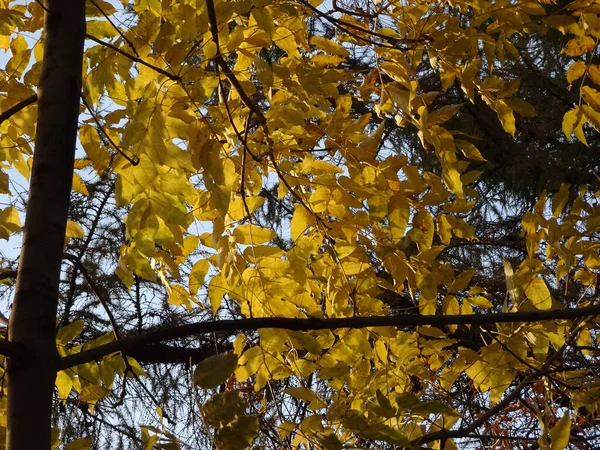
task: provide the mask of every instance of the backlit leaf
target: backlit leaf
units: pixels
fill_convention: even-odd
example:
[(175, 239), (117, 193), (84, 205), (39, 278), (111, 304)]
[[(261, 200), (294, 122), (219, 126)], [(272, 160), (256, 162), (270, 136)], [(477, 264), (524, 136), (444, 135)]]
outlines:
[(271, 230), (249, 224), (239, 225), (233, 232), (233, 235), (238, 243), (243, 244), (250, 244), (257, 245), (265, 243), (269, 241), (275, 237), (275, 233)]
[(568, 411), (559, 420), (554, 427), (550, 430), (551, 442), (551, 450), (564, 450), (569, 442), (570, 439), (571, 421)]
[(550, 292), (547, 287), (545, 281), (541, 278), (537, 277), (533, 278), (525, 288), (525, 295), (531, 300), (533, 305), (537, 308), (543, 310), (549, 310), (552, 306), (552, 301), (551, 297)]

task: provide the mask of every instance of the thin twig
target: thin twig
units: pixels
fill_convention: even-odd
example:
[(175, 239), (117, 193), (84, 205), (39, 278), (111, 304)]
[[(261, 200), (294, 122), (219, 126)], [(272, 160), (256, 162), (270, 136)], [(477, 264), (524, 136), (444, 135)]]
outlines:
[(81, 97), (85, 107), (88, 111), (92, 118), (99, 128), (103, 135), (115, 150), (120, 154), (129, 162), (134, 166), (136, 166), (139, 164), (140, 160), (138, 156), (134, 155), (133, 158), (127, 155), (112, 139), (108, 134), (99, 120), (96, 115), (86, 101), (83, 95)]
[(425, 35), (421, 38), (416, 39), (408, 38), (396, 38), (384, 35), (336, 18), (330, 14), (325, 13), (321, 11), (307, 1), (303, 0), (296, 0), (300, 3), (324, 19), (332, 24), (337, 28), (351, 36), (362, 41), (369, 43), (376, 46), (382, 46), (384, 45), (359, 35), (349, 30), (348, 28), (353, 29), (378, 38), (395, 48), (399, 48), (400, 44), (423, 42), (431, 41), (431, 37)]
[(100, 7), (94, 0), (87, 0), (95, 7), (106, 19), (109, 23), (117, 32), (123, 39), (131, 48), (134, 54), (138, 57), (139, 57), (139, 55), (134, 45), (133, 44), (112, 21), (110, 18)]
[[(574, 342), (582, 328), (593, 318), (599, 314), (600, 310), (600, 306), (597, 305), (585, 308), (578, 308), (582, 311), (587, 310), (591, 314), (585, 314), (579, 317), (584, 319), (576, 326), (572, 330), (569, 336), (559, 350), (558, 350), (547, 359), (540, 369), (535, 371), (523, 379), (515, 388), (493, 407), (488, 410), (477, 419), (467, 426), (459, 429), (450, 431), (444, 430), (434, 432), (417, 439), (412, 443), (415, 445), (423, 445), (427, 443), (439, 440), (451, 438), (459, 438), (474, 432), (492, 417), (498, 414), (507, 407), (515, 400), (519, 398), (521, 393), (528, 385), (537, 380), (540, 375), (545, 375), (552, 364), (563, 355), (567, 347)], [(573, 311), (568, 309), (566, 310), (558, 310), (558, 312)], [(553, 311), (543, 311), (546, 312), (555, 312)], [(501, 313), (504, 314), (512, 314), (510, 313)]]
[(206, 0), (207, 10), (212, 37), (216, 47), (216, 54), (214, 58), (216, 62), (221, 68), (224, 74), (236, 90), (241, 99), (246, 105), (256, 116), (261, 124), (266, 124), (267, 120), (262, 111), (249, 97), (238, 80), (229, 67), (227, 63), (223, 58), (220, 51), (218, 32), (218, 24), (213, 0)]
[(130, 54), (111, 44), (88, 34), (86, 34), (86, 38), (91, 40), (116, 52), (139, 64), (143, 65), (165, 76), (174, 81), (180, 81), (181, 79), (179, 76), (172, 74), (165, 70), (151, 64), (145, 61), (140, 58)]

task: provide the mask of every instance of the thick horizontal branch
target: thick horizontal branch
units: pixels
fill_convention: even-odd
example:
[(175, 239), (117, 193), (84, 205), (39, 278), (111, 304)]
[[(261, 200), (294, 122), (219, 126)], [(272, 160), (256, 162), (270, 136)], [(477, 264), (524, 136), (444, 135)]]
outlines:
[(359, 317), (324, 319), (312, 318), (304, 319), (282, 318), (258, 318), (202, 322), (158, 330), (130, 337), (62, 358), (59, 368), (63, 369), (95, 360), (112, 353), (122, 351), (130, 354), (137, 348), (170, 340), (211, 333), (230, 332), (271, 328), (303, 331), (342, 328), (393, 327), (412, 328), (418, 326), (430, 325), (437, 326), (459, 324), (472, 325), (477, 324), (534, 322), (561, 319), (572, 319), (600, 315), (600, 305), (589, 307), (558, 310), (464, 315), (450, 315), (428, 316), (414, 314), (408, 315)]
[(36, 102), (38, 98), (36, 93), (33, 95), (22, 100), (18, 103), (1, 113), (0, 114), (0, 124), (11, 117), (15, 114), (19, 112), (26, 107)]
[(17, 271), (15, 270), (7, 270), (0, 272), (0, 281), (7, 279), (13, 279), (17, 277)]

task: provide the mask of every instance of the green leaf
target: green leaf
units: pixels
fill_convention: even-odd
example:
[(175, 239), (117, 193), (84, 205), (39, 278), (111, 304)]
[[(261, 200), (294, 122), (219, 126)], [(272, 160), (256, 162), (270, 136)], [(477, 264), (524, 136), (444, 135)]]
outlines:
[(232, 352), (228, 352), (224, 353), (218, 354), (205, 359), (196, 366), (193, 376), (193, 383), (204, 389), (208, 389), (216, 387), (225, 382), (233, 373), (237, 367), (238, 362), (238, 358), (236, 354)]

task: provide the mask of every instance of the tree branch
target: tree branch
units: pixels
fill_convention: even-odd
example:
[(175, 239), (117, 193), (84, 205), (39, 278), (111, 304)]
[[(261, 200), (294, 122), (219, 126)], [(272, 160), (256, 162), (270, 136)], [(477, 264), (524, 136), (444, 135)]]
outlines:
[[(535, 370), (527, 376), (509, 393), (501, 400), (471, 423), (465, 427), (450, 431), (446, 430), (437, 431), (424, 436), (413, 441), (415, 445), (423, 445), (430, 442), (452, 438), (460, 438), (468, 434), (474, 433), (477, 429), (483, 425), (492, 417), (498, 414), (510, 405), (514, 400), (518, 399), (522, 391), (530, 384), (536, 381), (540, 375), (547, 375), (548, 370), (555, 361), (561, 358), (568, 346), (572, 344), (585, 325), (597, 315), (600, 307), (598, 305), (586, 308), (579, 308), (579, 310), (594, 310), (594, 312), (580, 317), (586, 317), (576, 326), (574, 326), (562, 347), (553, 354), (548, 356), (545, 362), (539, 370)], [(567, 310), (560, 310), (564, 312), (577, 310), (578, 308)]]
[(95, 360), (115, 352), (124, 351), (130, 353), (134, 349), (165, 341), (197, 335), (222, 332), (229, 332), (270, 328), (304, 331), (341, 328), (394, 327), (407, 327), (411, 328), (428, 325), (437, 326), (456, 324), (471, 324), (534, 322), (550, 320), (571, 319), (600, 315), (600, 306), (596, 306), (558, 310), (464, 315), (447, 315), (427, 316), (415, 314), (394, 316), (379, 316), (324, 319), (312, 318), (303, 319), (285, 318), (258, 318), (201, 322), (158, 330), (112, 342), (80, 353), (62, 358), (58, 366), (63, 369)]
[(92, 5), (103, 15), (108, 22), (117, 32), (125, 42), (129, 45), (136, 57), (140, 57), (134, 45), (133, 44), (110, 18), (98, 4), (93, 0), (89, 0)]
[(25, 357), (26, 352), (25, 347), (21, 344), (17, 342), (12, 342), (2, 339), (0, 342), (0, 355), (9, 357), (17, 359)]
[(262, 111), (249, 97), (236, 77), (231, 70), (227, 63), (221, 55), (218, 34), (218, 24), (213, 0), (206, 0), (207, 12), (213, 41), (216, 47), (216, 54), (214, 58), (216, 62), (221, 68), (224, 74), (236, 90), (242, 101), (254, 114), (258, 119), (261, 124), (266, 124), (267, 120)]
[(177, 81), (181, 79), (179, 76), (172, 74), (165, 70), (151, 64), (145, 61), (140, 58), (130, 54), (111, 44), (88, 34), (86, 34), (85, 37), (118, 53), (137, 63), (145, 66), (167, 77), (172, 80)]
[(33, 95), (22, 100), (18, 103), (0, 114), (0, 124), (11, 117), (15, 114), (19, 112), (26, 107), (36, 102), (38, 99), (37, 93)]

